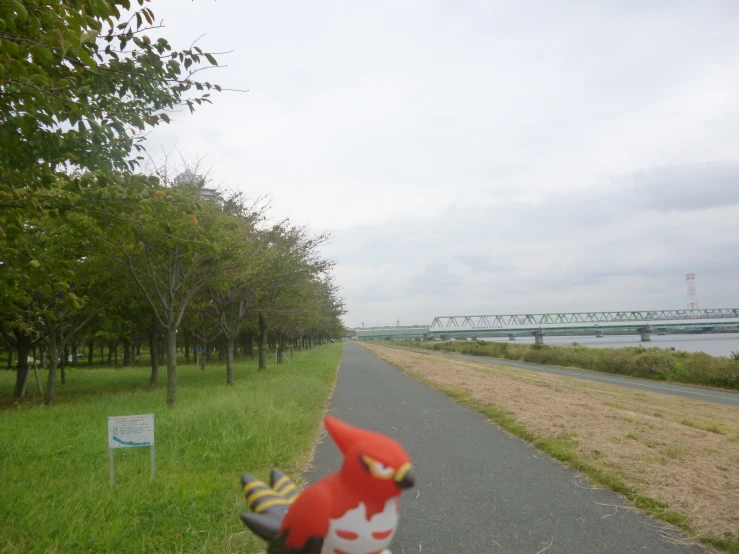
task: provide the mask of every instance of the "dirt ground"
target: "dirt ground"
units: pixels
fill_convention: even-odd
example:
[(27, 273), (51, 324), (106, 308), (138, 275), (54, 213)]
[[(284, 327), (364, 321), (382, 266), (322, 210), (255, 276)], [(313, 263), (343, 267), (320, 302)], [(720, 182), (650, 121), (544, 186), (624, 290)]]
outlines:
[(366, 348), (392, 363), (438, 387), (465, 391), (473, 401), (502, 408), (511, 413), (532, 432), (544, 437), (568, 437), (576, 441), (578, 452), (591, 465), (617, 473), (621, 480), (649, 498), (667, 503), (673, 509), (687, 516), (690, 524), (697, 532), (718, 537), (739, 536), (739, 408), (557, 376), (467, 360), (437, 353), (418, 353), (366, 343)]

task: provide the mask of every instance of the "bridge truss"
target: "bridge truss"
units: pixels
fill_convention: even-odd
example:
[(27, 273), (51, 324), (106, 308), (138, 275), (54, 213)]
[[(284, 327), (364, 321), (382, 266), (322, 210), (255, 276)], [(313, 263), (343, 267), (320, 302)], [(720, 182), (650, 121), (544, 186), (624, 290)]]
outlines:
[(643, 325), (695, 325), (729, 323), (739, 323), (739, 308), (731, 309), (656, 310), (650, 311), (589, 312), (571, 313), (496, 315), (458, 316), (443, 316), (435, 317), (430, 327), (430, 331), (453, 330), (497, 330), (530, 328), (532, 329), (552, 327), (562, 328), (595, 327), (621, 327)]
[(419, 325), (410, 325), (406, 326), (390, 325), (385, 326), (359, 327), (354, 328), (355, 331), (365, 331), (388, 330), (427, 330), (429, 326)]

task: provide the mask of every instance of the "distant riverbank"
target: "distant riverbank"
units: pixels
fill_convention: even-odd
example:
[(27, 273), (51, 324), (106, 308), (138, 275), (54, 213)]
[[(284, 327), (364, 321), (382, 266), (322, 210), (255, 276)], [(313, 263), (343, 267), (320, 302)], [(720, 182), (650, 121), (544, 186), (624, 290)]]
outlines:
[[(579, 345), (594, 348), (620, 348), (627, 347), (662, 348), (694, 353), (701, 352), (714, 356), (725, 357), (730, 357), (733, 352), (739, 352), (739, 333), (674, 334), (658, 335), (654, 333), (650, 342), (641, 342), (639, 334), (623, 334), (611, 335), (607, 334), (601, 338), (590, 335), (545, 335), (544, 340), (546, 345), (559, 346), (570, 346), (575, 342)], [(481, 338), (477, 340), (488, 342), (494, 342), (530, 344), (534, 344), (534, 336), (516, 336), (516, 341), (511, 341), (506, 337), (497, 337)]]
[[(602, 372), (683, 383), (704, 385), (737, 390), (739, 386), (739, 344), (727, 338), (723, 349), (731, 351), (728, 356), (712, 356), (703, 351), (691, 352), (686, 349), (691, 343), (691, 335), (681, 340), (674, 340), (677, 336), (657, 336), (674, 342), (639, 342), (637, 336), (632, 343), (618, 345), (617, 340), (623, 340), (624, 336), (599, 338), (578, 337), (576, 341), (567, 341), (565, 337), (552, 337), (542, 345), (526, 344), (523, 339), (514, 341), (489, 339), (443, 341), (396, 341), (395, 343), (451, 352), (541, 364), (593, 370)], [(603, 347), (586, 346), (583, 339), (598, 345)], [(719, 342), (721, 335), (715, 335), (708, 340)]]

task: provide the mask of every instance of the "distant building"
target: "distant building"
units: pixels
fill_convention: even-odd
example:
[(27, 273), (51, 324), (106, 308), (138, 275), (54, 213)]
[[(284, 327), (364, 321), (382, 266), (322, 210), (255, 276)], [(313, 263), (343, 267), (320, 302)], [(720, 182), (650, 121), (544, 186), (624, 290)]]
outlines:
[(203, 185), (205, 181), (203, 176), (196, 174), (189, 169), (188, 169), (176, 176), (173, 183), (177, 186), (185, 183), (194, 184), (201, 186)]
[(216, 200), (221, 197), (216, 189), (204, 187), (205, 181), (204, 177), (196, 174), (188, 169), (176, 176), (173, 183), (177, 186), (185, 183), (197, 185), (199, 188), (201, 197), (205, 200)]

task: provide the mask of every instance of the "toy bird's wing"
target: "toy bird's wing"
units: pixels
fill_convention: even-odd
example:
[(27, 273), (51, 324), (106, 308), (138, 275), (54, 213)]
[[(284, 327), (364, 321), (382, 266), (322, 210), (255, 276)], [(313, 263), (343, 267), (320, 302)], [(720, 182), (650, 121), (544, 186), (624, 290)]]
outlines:
[(325, 536), (329, 528), (329, 511), (333, 500), (329, 490), (324, 483), (320, 482), (302, 491), (286, 512), (279, 531), (279, 537), (275, 543), (275, 550), (268, 550), (268, 554), (319, 554)]
[(277, 538), (288, 506), (293, 503), (298, 494), (298, 490), (292, 480), (279, 470), (275, 469), (271, 472), (270, 486), (260, 480), (250, 475), (242, 475), (242, 481), (243, 493), (253, 513), (241, 513), (241, 519), (253, 532), (268, 542)]

